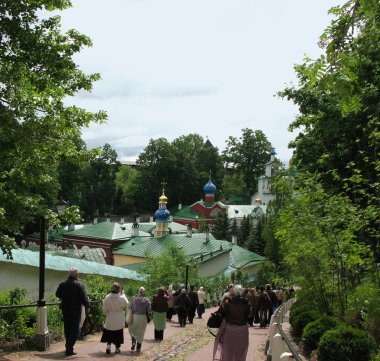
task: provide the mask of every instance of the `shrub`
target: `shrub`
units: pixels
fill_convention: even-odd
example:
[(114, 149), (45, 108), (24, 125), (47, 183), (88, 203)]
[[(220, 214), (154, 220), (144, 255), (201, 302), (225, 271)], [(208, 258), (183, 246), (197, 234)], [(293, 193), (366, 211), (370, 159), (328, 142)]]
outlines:
[(340, 323), (337, 319), (327, 315), (323, 315), (323, 316), (314, 321), (307, 324), (303, 331), (302, 336), (303, 349), (306, 355), (309, 355), (312, 351), (317, 349), (320, 339), (325, 332), (338, 326)]
[(321, 361), (369, 361), (375, 350), (375, 342), (372, 336), (368, 332), (341, 325), (340, 327), (328, 331), (321, 337), (318, 349), (318, 360)]
[(293, 327), (294, 320), (300, 313), (311, 310), (310, 309), (310, 306), (307, 304), (296, 301), (292, 306), (290, 310), (289, 321), (289, 322)]
[(307, 324), (316, 320), (320, 315), (317, 311), (313, 310), (308, 310), (303, 312), (302, 312), (297, 315), (293, 318), (293, 322), (291, 332), (293, 337), (297, 338), (301, 338), (304, 329)]

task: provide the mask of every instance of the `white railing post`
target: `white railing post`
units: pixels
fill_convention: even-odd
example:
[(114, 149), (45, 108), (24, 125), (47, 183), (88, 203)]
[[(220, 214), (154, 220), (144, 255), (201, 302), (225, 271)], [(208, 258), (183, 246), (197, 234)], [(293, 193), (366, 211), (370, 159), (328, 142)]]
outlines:
[(280, 358), (282, 354), (286, 351), (286, 344), (283, 339), (281, 335), (278, 333), (273, 336), (273, 342), (272, 357), (272, 361), (280, 361)]
[(293, 357), (292, 353), (289, 352), (285, 352), (281, 354), (280, 359), (282, 361), (292, 361)]
[(273, 336), (279, 332), (279, 328), (277, 322), (273, 322), (270, 326), (268, 333), (268, 339), (267, 337), (266, 347), (267, 361), (270, 361), (272, 357), (273, 341)]

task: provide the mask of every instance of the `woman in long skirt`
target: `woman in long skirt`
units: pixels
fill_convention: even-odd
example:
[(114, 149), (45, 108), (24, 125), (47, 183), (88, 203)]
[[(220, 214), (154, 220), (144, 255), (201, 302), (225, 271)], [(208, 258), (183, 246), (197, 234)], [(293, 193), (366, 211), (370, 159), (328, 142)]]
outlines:
[(111, 288), (111, 293), (107, 295), (103, 301), (102, 310), (106, 317), (103, 329), (103, 333), (101, 338), (101, 342), (107, 343), (106, 352), (109, 355), (111, 351), (111, 344), (115, 344), (115, 353), (120, 353), (120, 347), (124, 342), (123, 329), (125, 325), (125, 313), (124, 311), (128, 305), (128, 301), (124, 294), (122, 294), (120, 284), (114, 283)]
[(151, 307), (149, 299), (145, 295), (145, 289), (141, 286), (138, 293), (131, 301), (128, 307), (130, 313), (132, 310), (133, 316), (133, 321), (128, 327), (129, 334), (131, 335), (132, 341), (132, 345), (131, 350), (135, 350), (135, 347), (137, 352), (140, 352), (146, 329), (147, 325), (147, 314), (150, 310)]
[(155, 340), (163, 340), (163, 336), (166, 325), (166, 314), (169, 307), (168, 302), (169, 297), (164, 287), (161, 287), (153, 297), (151, 306), (153, 313), (153, 320), (154, 326)]
[(232, 296), (227, 296), (221, 307), (220, 307), (224, 314), (224, 319), (216, 337), (214, 342), (213, 359), (215, 361), (246, 361), (249, 342), (249, 334), (247, 322), (248, 322), (249, 308), (248, 300), (245, 297), (243, 288), (239, 285), (234, 285)]

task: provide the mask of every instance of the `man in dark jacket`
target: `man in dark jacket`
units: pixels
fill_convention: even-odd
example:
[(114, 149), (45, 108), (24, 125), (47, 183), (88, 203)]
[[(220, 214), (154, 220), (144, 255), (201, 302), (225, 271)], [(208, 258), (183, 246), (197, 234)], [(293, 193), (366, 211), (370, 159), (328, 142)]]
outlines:
[(189, 297), (187, 294), (186, 289), (182, 289), (180, 294), (179, 295), (176, 300), (176, 303), (179, 321), (180, 327), (185, 327), (186, 323), (188, 308), (189, 310), (190, 301)]
[(65, 346), (66, 350), (65, 354), (69, 356), (76, 354), (73, 349), (76, 342), (79, 336), (79, 328), (82, 311), (82, 306), (85, 306), (87, 315), (89, 308), (89, 301), (83, 285), (78, 280), (78, 270), (74, 267), (70, 270), (68, 279), (64, 282), (60, 283), (56, 291), (56, 297), (61, 298), (61, 308), (63, 316), (64, 327), (64, 331), (66, 342)]
[(194, 319), (196, 310), (199, 304), (199, 301), (197, 292), (194, 291), (194, 287), (195, 286), (191, 285), (188, 294), (190, 301), (190, 303), (188, 313), (188, 320), (190, 324), (192, 324)]

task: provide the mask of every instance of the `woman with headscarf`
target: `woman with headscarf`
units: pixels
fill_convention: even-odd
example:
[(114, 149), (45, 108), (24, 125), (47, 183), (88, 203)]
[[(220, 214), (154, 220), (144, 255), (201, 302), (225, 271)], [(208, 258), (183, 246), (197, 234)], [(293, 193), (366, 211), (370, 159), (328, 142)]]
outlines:
[(106, 352), (109, 355), (111, 351), (111, 344), (113, 343), (115, 346), (115, 353), (120, 353), (120, 345), (124, 343), (123, 329), (125, 325), (125, 313), (124, 311), (128, 305), (128, 301), (126, 297), (122, 292), (122, 289), (119, 283), (113, 283), (111, 289), (111, 293), (108, 294), (103, 301), (102, 310), (106, 317), (103, 329), (103, 333), (101, 338), (101, 342), (107, 343)]
[(151, 307), (153, 314), (154, 332), (155, 340), (163, 340), (163, 336), (166, 325), (166, 315), (168, 308), (168, 303), (169, 297), (164, 287), (160, 287), (154, 295), (152, 300)]
[(149, 300), (146, 296), (144, 287), (140, 287), (137, 295), (133, 297), (128, 307), (129, 311), (133, 313), (133, 322), (127, 326), (132, 339), (132, 345), (131, 350), (135, 350), (135, 347), (137, 352), (140, 352), (146, 329), (147, 325), (147, 314), (151, 308), (151, 304)]
[(220, 308), (224, 316), (223, 321), (214, 341), (213, 358), (214, 361), (245, 361), (247, 356), (249, 341), (249, 334), (247, 322), (250, 309), (247, 298), (245, 296), (245, 289), (240, 285), (235, 285), (230, 295), (226, 297)]
[(171, 286), (170, 284), (167, 291), (168, 299), (168, 309), (166, 315), (166, 317), (167, 321), (171, 321), (174, 313), (175, 298), (173, 295), (174, 292), (172, 284)]
[(188, 311), (190, 304), (190, 300), (189, 296), (188, 296), (185, 288), (183, 288), (178, 296), (176, 300), (176, 304), (178, 316), (180, 327), (184, 327), (186, 326), (186, 322)]
[(202, 318), (202, 314), (205, 313), (205, 296), (204, 287), (200, 287), (198, 291), (198, 298), (199, 302), (197, 310), (198, 318)]

